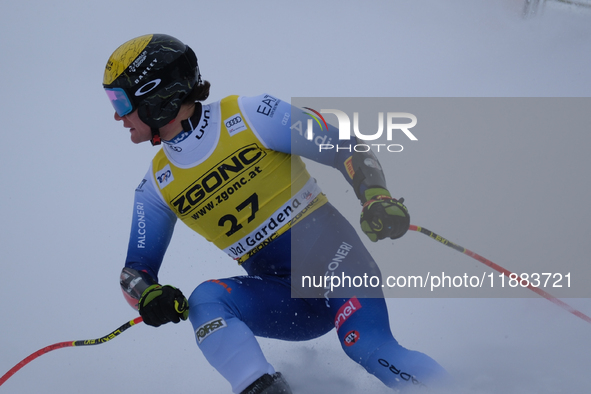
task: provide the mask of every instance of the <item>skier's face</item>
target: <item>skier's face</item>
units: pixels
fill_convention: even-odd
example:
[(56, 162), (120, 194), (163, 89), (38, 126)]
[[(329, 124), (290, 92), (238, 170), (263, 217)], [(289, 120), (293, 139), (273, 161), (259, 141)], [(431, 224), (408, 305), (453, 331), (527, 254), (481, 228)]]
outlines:
[(131, 137), (131, 141), (136, 144), (147, 141), (151, 140), (152, 136), (150, 127), (140, 120), (137, 109), (136, 110), (122, 117), (115, 112), (114, 119), (118, 121), (123, 120), (123, 126), (130, 129)]

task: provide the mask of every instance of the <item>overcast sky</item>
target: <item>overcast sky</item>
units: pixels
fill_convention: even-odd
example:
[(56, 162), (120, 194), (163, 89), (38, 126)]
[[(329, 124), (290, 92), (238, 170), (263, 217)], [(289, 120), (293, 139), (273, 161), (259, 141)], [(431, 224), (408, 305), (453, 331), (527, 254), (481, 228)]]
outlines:
[[(218, 1), (116, 1), (86, 2), (0, 1), (0, 111), (5, 148), (0, 156), (3, 178), (0, 199), (1, 284), (0, 297), (0, 375), (34, 351), (57, 342), (101, 337), (137, 315), (122, 298), (118, 278), (125, 256), (131, 220), (133, 192), (157, 149), (147, 144), (136, 146), (129, 141), (128, 131), (118, 124), (101, 85), (105, 63), (117, 45), (148, 32), (174, 35), (195, 49), (203, 77), (212, 83), (211, 101), (233, 94), (250, 95), (269, 93), (286, 100), (296, 97), (405, 97), (581, 98), (575, 101), (518, 101), (510, 115), (481, 107), (483, 115), (443, 116), (417, 126), (418, 141), (384, 165), (392, 194), (405, 197), (414, 224), (424, 226), (510, 269), (533, 270), (540, 267), (560, 273), (570, 268), (578, 286), (588, 286), (591, 224), (589, 101), (591, 82), (591, 12), (548, 1), (543, 13), (528, 19), (520, 18), (524, 0), (477, 1), (473, 0), (373, 1)], [(430, 354), (456, 376), (468, 393), (540, 393), (585, 392), (591, 385), (591, 325), (539, 297), (510, 299), (388, 298), (392, 330), (402, 345)], [(197, 347), (189, 322), (155, 329), (142, 324), (101, 346), (56, 350), (32, 362), (0, 387), (0, 393), (50, 393), (189, 392), (228, 393), (229, 385), (207, 363)], [(332, 332), (321, 338), (300, 344), (260, 340), (269, 360), (303, 393), (388, 391), (345, 356)], [(187, 296), (203, 280), (243, 274), (233, 261), (179, 224), (160, 273), (161, 280), (181, 288)], [(393, 264), (416, 265), (418, 272), (434, 266), (459, 272), (492, 270), (420, 234), (410, 233), (398, 241), (374, 245), (376, 255), (393, 256), (380, 264), (388, 273)], [(351, 200), (339, 199), (339, 206), (356, 225), (360, 207), (344, 179), (341, 186)], [(590, 316), (590, 299), (565, 300)]]

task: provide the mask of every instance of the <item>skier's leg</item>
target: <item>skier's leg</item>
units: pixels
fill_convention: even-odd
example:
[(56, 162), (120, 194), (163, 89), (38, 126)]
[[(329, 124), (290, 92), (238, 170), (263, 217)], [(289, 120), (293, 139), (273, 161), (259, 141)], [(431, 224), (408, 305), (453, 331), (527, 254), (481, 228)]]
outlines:
[[(225, 290), (221, 285), (210, 282), (205, 282), (196, 289), (189, 299), (190, 320), (194, 329), (198, 345), (208, 361), (231, 384), (234, 393), (239, 393), (263, 374), (272, 374), (276, 371), (266, 360), (251, 330), (229, 310), (227, 304), (222, 301)], [(248, 361), (244, 358), (248, 354)]]
[[(293, 248), (293, 285), (299, 284), (303, 275), (310, 275), (336, 277), (335, 282), (343, 285), (333, 288), (322, 288), (320, 297), (328, 297), (326, 303), (330, 308), (333, 322), (336, 327), (340, 343), (347, 354), (390, 387), (402, 388), (414, 385), (435, 385), (437, 381), (445, 380), (448, 375), (440, 365), (425, 354), (404, 348), (394, 338), (390, 330), (388, 313), (381, 286), (355, 286), (350, 278), (381, 277), (379, 268), (353, 228), (338, 212), (327, 207), (322, 217), (317, 217), (315, 222), (304, 221), (292, 229), (292, 238), (304, 240), (305, 248)], [(302, 288), (301, 292), (308, 292), (314, 289)]]
[(384, 299), (355, 298), (344, 300), (331, 299), (332, 309), (337, 311), (335, 315), (335, 323), (339, 340), (346, 354), (389, 387), (400, 389), (405, 389), (414, 386), (423, 386), (439, 387), (448, 383), (450, 378), (447, 372), (434, 360), (425, 354), (402, 347), (393, 337), (390, 329), (387, 308)]
[(290, 340), (301, 340), (314, 338), (328, 332), (332, 327), (328, 313), (328, 308), (322, 311), (325, 315), (319, 316), (309, 305), (306, 300), (290, 298), (289, 280), (267, 276), (244, 276), (205, 282), (198, 286), (189, 299), (190, 311), (190, 319), (194, 328), (198, 345), (209, 362), (215, 368), (229, 381), (235, 393), (240, 393), (260, 377), (266, 374), (272, 375), (275, 371), (265, 358), (254, 335)]

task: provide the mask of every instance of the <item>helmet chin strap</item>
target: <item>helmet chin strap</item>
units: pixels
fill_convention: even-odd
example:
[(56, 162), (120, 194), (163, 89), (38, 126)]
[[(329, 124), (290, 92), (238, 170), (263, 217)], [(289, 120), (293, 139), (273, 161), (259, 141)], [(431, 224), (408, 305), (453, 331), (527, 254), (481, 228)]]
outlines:
[[(190, 132), (194, 130), (194, 127), (198, 125), (201, 117), (202, 106), (200, 102), (195, 102), (193, 114), (189, 119), (182, 120), (181, 125), (184, 132)], [(152, 140), (150, 140), (153, 146), (160, 145), (162, 141), (160, 134), (159, 128), (151, 127)], [(174, 119), (169, 122), (169, 124), (173, 123), (176, 120)]]
[(151, 129), (152, 139), (150, 140), (152, 145), (154, 146), (162, 144), (161, 143), (161, 138), (159, 133), (159, 129), (157, 128), (152, 127)]

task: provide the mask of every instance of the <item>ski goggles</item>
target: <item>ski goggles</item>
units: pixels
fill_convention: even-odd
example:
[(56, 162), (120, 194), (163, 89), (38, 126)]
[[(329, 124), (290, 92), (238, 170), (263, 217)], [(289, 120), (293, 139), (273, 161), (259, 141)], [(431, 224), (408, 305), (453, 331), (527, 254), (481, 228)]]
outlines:
[(122, 117), (132, 112), (134, 109), (133, 103), (131, 101), (128, 97), (125, 91), (121, 88), (105, 88), (106, 93), (118, 116)]

